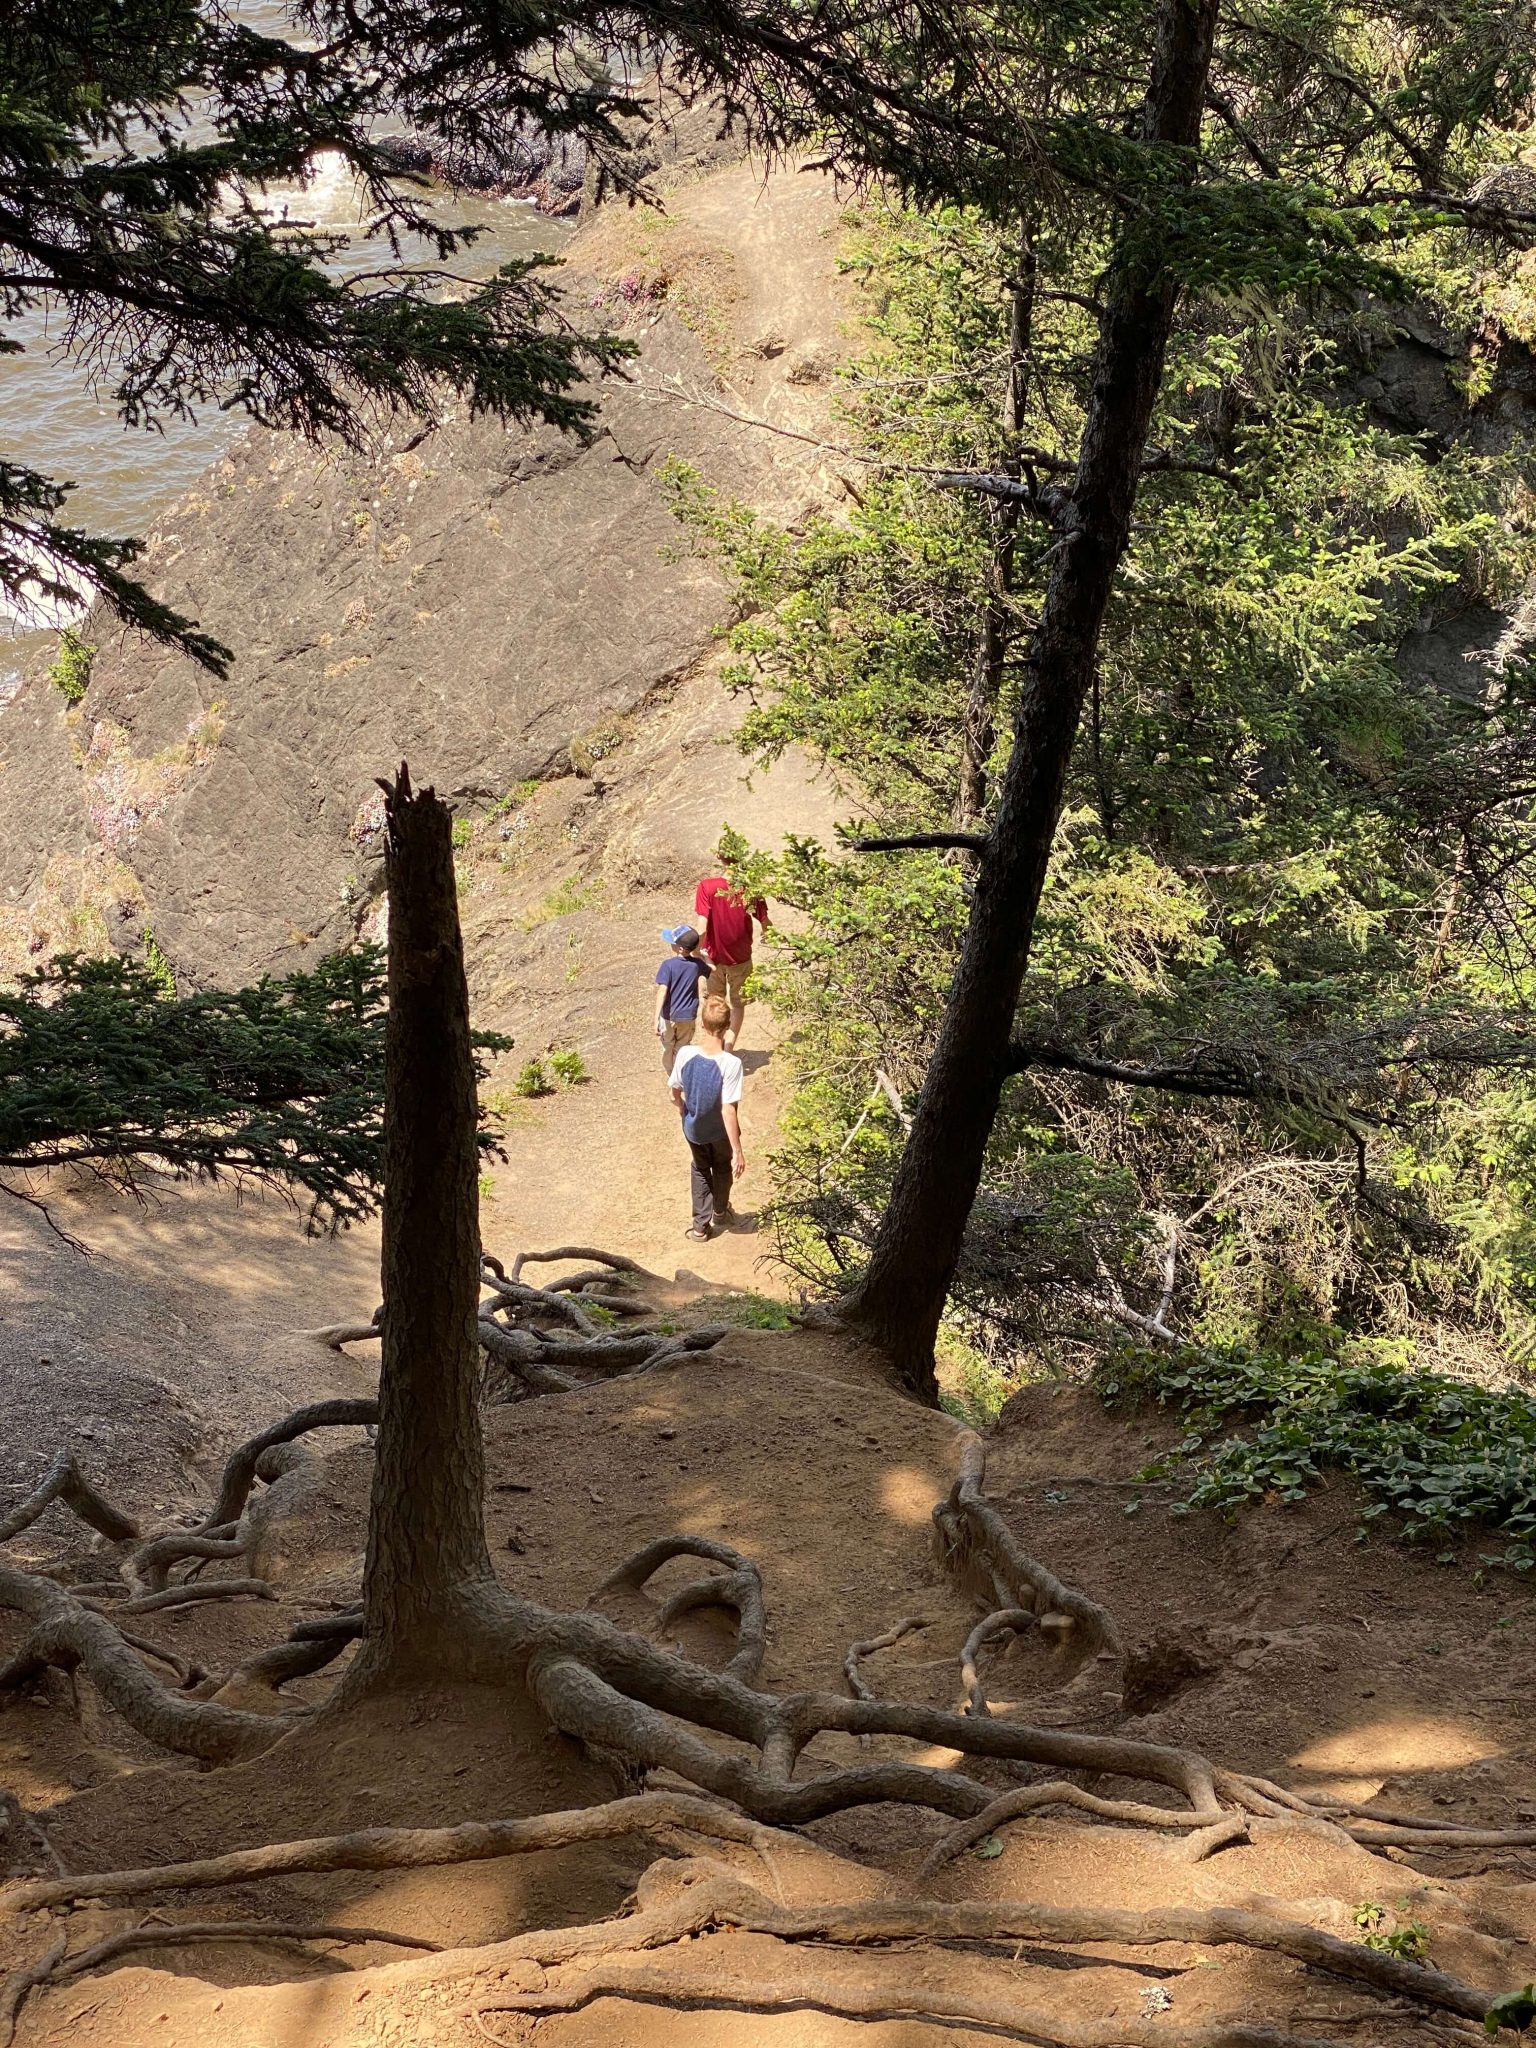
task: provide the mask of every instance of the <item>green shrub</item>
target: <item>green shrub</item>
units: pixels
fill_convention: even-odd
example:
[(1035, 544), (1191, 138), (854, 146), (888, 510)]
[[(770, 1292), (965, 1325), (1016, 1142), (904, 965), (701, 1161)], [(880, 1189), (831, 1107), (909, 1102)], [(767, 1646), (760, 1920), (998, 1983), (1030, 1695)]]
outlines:
[(494, 1178), (488, 1171), (478, 1177), (478, 1190), (481, 1201), (489, 1200), (494, 1193)]
[(556, 1077), (563, 1085), (574, 1086), (588, 1078), (584, 1060), (579, 1051), (564, 1049), (551, 1052), (549, 1063)]
[(522, 1065), (513, 1084), (514, 1091), (518, 1096), (527, 1098), (540, 1096), (551, 1092), (551, 1083), (548, 1071), (542, 1058), (535, 1056)]
[(520, 920), (521, 930), (532, 930), (547, 922), (589, 908), (597, 899), (602, 890), (599, 882), (587, 883), (579, 876), (573, 875), (566, 878), (538, 903), (528, 910)]
[(48, 671), (50, 680), (71, 706), (80, 703), (87, 693), (97, 646), (85, 640), (73, 630), (66, 628), (61, 632), (58, 655)]
[(146, 968), (151, 978), (167, 998), (175, 998), (178, 992), (174, 971), (167, 957), (156, 940), (151, 927), (146, 923), (143, 932), (143, 942)]
[(793, 1328), (792, 1316), (786, 1303), (749, 1291), (738, 1294), (713, 1298), (710, 1303), (710, 1311), (713, 1318), (745, 1328), (781, 1331)]
[(472, 841), (474, 829), (474, 821), (466, 816), (454, 819), (451, 830), (451, 838), (454, 849), (460, 851), (467, 849)]
[[(1280, 1357), (1234, 1350), (1149, 1353), (1127, 1350), (1102, 1366), (1095, 1382), (1104, 1398), (1148, 1396), (1179, 1411), (1192, 1426), (1180, 1444), (1146, 1471), (1148, 1477), (1177, 1473), (1193, 1482), (1182, 1507), (1215, 1507), (1229, 1511), (1255, 1501), (1298, 1502), (1328, 1468), (1349, 1474), (1366, 1494), (1365, 1521), (1395, 1514), (1403, 1538), (1445, 1541), (1483, 1525), (1509, 1539), (1509, 1549), (1481, 1561), (1529, 1571), (1536, 1559), (1536, 1398), (1429, 1373), (1407, 1373), (1390, 1364), (1316, 1352)], [(1223, 1433), (1237, 1422), (1247, 1426), (1242, 1434)]]

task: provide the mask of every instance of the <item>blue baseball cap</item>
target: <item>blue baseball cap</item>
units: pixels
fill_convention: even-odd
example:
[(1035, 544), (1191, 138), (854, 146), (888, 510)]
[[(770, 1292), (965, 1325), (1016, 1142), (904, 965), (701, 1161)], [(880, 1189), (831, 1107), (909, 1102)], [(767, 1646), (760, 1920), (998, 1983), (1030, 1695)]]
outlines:
[(674, 927), (662, 927), (661, 936), (666, 943), (674, 945), (681, 943), (686, 939), (691, 939), (696, 946), (699, 936), (692, 924), (681, 924)]

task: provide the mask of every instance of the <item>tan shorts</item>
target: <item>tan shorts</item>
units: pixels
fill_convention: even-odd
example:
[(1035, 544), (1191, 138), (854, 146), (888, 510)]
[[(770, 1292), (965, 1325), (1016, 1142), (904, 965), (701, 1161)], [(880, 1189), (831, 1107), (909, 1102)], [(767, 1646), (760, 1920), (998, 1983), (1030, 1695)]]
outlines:
[(663, 1023), (660, 1036), (661, 1056), (664, 1074), (670, 1079), (679, 1049), (693, 1041), (696, 1019), (682, 1020), (668, 1020)]
[(752, 961), (712, 965), (706, 992), (712, 996), (724, 996), (733, 1004), (744, 1002), (744, 989), (746, 981), (752, 970)]

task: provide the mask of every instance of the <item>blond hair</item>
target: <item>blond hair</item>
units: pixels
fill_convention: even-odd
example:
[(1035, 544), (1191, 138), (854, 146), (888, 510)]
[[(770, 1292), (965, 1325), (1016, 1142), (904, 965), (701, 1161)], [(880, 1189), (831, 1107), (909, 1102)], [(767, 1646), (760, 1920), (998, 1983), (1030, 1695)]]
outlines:
[(730, 1019), (730, 1007), (726, 998), (717, 995), (706, 997), (700, 1009), (700, 1022), (703, 1030), (713, 1035), (722, 1035), (728, 1027)]

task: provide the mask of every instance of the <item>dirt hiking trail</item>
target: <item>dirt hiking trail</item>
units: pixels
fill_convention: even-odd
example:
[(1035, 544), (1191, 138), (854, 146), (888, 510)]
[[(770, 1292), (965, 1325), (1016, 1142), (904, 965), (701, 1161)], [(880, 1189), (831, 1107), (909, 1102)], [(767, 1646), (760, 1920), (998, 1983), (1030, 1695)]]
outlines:
[[(137, 1538), (90, 1532), (58, 1499), (4, 1542), (0, 1571), (118, 1613), (134, 1686), (150, 1671), (166, 1702), (250, 1716), (261, 1739), (215, 1769), (137, 1734), (70, 1648), (40, 1643), (19, 1608), (0, 1614), (0, 2047), (109, 2048), (979, 2048), (1000, 2038), (1072, 2048), (1436, 2048), (1480, 2040), (1486, 1999), (1536, 1979), (1536, 1617), (1527, 1587), (1353, 1535), (1358, 1508), (1344, 1487), (1226, 1520), (1179, 1514), (1135, 1473), (1174, 1433), (1160, 1414), (1111, 1415), (1083, 1388), (1027, 1388), (984, 1440), (894, 1391), (883, 1362), (837, 1329), (734, 1327), (721, 1308), (733, 1292), (791, 1293), (760, 1220), (786, 1056), (761, 1005), (749, 1009), (741, 1225), (707, 1246), (686, 1244), (687, 1164), (650, 1027), (660, 927), (684, 919), (724, 822), (761, 845), (832, 830), (834, 795), (794, 757), (746, 781), (712, 645), (592, 729), (538, 782), (461, 797), (458, 886), (476, 1020), (515, 1037), (484, 1091), (507, 1145), (482, 1190), (482, 1239), (501, 1260), (558, 1244), (598, 1245), (655, 1278), (609, 1269), (580, 1295), (492, 1293), (481, 1314), (511, 1364), (487, 1374), (485, 1527), (499, 1586), (523, 1603), (617, 1634), (637, 1668), (671, 1657), (654, 1758), (569, 1734), (523, 1682), (431, 1675), (347, 1712), (326, 1704), (353, 1651), (373, 1451), (360, 1414), (269, 1447), (229, 1520), (153, 1574)], [(311, 1241), (279, 1200), (159, 1186), (148, 1209), (56, 1180), (39, 1189), (95, 1255), (83, 1261), (28, 1207), (0, 1207), (0, 1520), (67, 1447), (93, 1482), (174, 1551), (211, 1515), (228, 1453), (290, 1409), (373, 1392), (376, 1345), (330, 1347), (306, 1332), (370, 1319), (377, 1300), (378, 1230)], [(639, 279), (637, 321), (686, 301), (721, 404), (793, 426), (825, 415), (828, 350), (848, 348), (829, 275), (829, 201), (814, 179), (731, 170), (680, 189), (669, 226), (599, 214), (591, 262)], [(316, 1866), (133, 1881), (122, 1873), (365, 1831), (527, 1821), (534, 1832), (467, 1860)], [(329, 1632), (335, 1662), (276, 1678), (258, 1660)], [(520, 1095), (525, 1064), (579, 1052), (585, 1079)], [(583, 1814), (647, 1799), (645, 1832), (582, 1835)], [(683, 1536), (698, 1552), (604, 1586), (637, 1550)], [(794, 1804), (800, 1819), (761, 1824), (723, 1784)], [(827, 495), (815, 450), (780, 478), (788, 497)], [(947, 1788), (936, 1805), (889, 1795), (914, 1765)], [(774, 1699), (801, 1702), (805, 1725), (752, 1735)], [(1220, 1825), (1187, 1787), (1201, 1773), (1222, 1791)], [(637, 1326), (647, 1355), (633, 1371), (611, 1363)], [(582, 1261), (525, 1273), (547, 1291)]]

